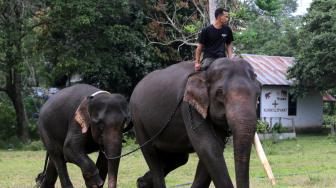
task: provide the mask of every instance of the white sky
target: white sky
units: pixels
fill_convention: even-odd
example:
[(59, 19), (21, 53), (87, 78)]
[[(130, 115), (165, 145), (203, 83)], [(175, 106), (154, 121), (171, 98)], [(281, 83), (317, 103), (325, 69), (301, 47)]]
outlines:
[(294, 14), (293, 12), (293, 15), (302, 15), (306, 13), (307, 13), (307, 8), (309, 8), (312, 1), (313, 0), (297, 0), (298, 8), (297, 6), (297, 10)]

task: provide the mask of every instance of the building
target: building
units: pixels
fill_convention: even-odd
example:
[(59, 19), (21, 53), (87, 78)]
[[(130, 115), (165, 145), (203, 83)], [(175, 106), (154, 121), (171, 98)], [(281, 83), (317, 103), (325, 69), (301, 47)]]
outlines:
[(258, 112), (260, 116), (260, 119), (265, 121), (272, 125), (280, 122), (283, 127), (294, 128), (297, 130), (314, 130), (322, 128), (323, 118), (323, 96), (317, 91), (310, 91), (306, 97), (302, 98), (295, 98), (289, 93), (289, 89), (293, 82), (286, 77), (288, 68), (294, 64), (294, 57), (288, 57), (275, 56), (255, 55), (245, 54), (241, 56), (250, 63), (254, 68), (257, 75), (257, 80), (262, 84), (262, 90), (258, 105)]

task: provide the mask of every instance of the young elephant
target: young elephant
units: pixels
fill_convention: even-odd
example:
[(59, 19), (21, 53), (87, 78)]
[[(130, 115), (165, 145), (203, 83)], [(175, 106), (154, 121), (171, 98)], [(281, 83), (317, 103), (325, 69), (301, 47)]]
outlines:
[[(110, 159), (120, 155), (122, 144), (122, 132), (130, 129), (131, 124), (124, 128), (123, 126), (129, 118), (128, 106), (125, 97), (119, 94), (111, 94), (89, 85), (80, 84), (62, 90), (48, 100), (41, 110), (38, 125), (38, 129), (42, 140), (47, 150), (47, 158), (50, 157), (45, 170), (41, 173), (37, 179), (37, 183), (43, 188), (49, 188), (54, 187), (58, 174), (62, 187), (73, 187), (67, 172), (66, 162), (74, 163), (80, 167), (87, 187), (102, 187), (108, 172), (108, 188), (116, 187), (119, 159)], [(100, 150), (96, 165), (86, 154)]]

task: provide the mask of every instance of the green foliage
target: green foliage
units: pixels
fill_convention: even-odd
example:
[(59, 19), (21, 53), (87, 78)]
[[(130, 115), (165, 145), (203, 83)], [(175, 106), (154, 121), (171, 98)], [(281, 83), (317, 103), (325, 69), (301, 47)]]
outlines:
[(282, 133), (286, 131), (286, 128), (283, 127), (281, 123), (275, 123), (272, 128), (272, 132), (275, 133)]
[(39, 141), (33, 141), (25, 145), (24, 146), (22, 149), (28, 151), (35, 151), (44, 150), (44, 146), (42, 142), (43, 141), (37, 140)]
[(14, 110), (10, 101), (3, 93), (0, 93), (0, 136), (0, 140), (7, 140), (8, 138), (13, 137), (16, 133), (16, 119), (15, 110)]
[(38, 141), (33, 141), (26, 143), (24, 143), (15, 136), (11, 136), (13, 137), (8, 138), (5, 140), (0, 140), (0, 149), (9, 150), (18, 150), (33, 151), (44, 150), (44, 146), (42, 142), (43, 141), (37, 140)]
[(235, 40), (235, 44), (238, 48), (240, 53), (257, 54), (271, 55), (286, 56), (294, 56), (296, 49), (298, 45), (297, 43), (298, 33), (296, 27), (298, 24), (298, 20), (294, 19), (286, 19), (279, 25), (271, 20), (264, 17), (259, 17), (253, 21), (249, 24), (247, 29), (239, 32), (234, 33)]
[(260, 120), (258, 120), (257, 123), (257, 133), (282, 133), (287, 131), (287, 129), (286, 128), (282, 126), (283, 125), (279, 123), (275, 123), (271, 128), (269, 124), (270, 123)]
[(130, 95), (132, 89), (139, 80), (147, 73), (157, 67), (154, 63), (163, 59), (158, 55), (152, 52), (156, 50), (151, 46), (146, 45), (145, 37), (143, 33), (143, 14), (139, 11), (134, 11), (134, 8), (129, 5), (127, 1), (122, 0), (110, 1), (106, 0), (94, 1), (71, 1), (59, 0), (51, 3), (50, 8), (45, 10), (41, 17), (40, 23), (48, 23), (40, 27), (43, 30), (39, 32), (40, 50), (45, 56), (46, 61), (50, 63), (52, 72), (54, 76), (63, 74), (69, 77), (77, 72), (84, 77), (84, 82), (95, 85), (103, 89)]
[(304, 24), (300, 30), (299, 38), (299, 52), (296, 58), (297, 62), (293, 68), (289, 72), (290, 78), (295, 78), (295, 92), (299, 95), (307, 92), (307, 88), (314, 88), (321, 91), (336, 87), (336, 50), (335, 46), (336, 42), (336, 1), (332, 0), (314, 0), (312, 3), (307, 15), (303, 19)]
[(332, 115), (324, 115), (323, 118), (323, 124), (324, 126), (329, 128), (331, 125), (336, 125), (336, 115), (330, 116)]
[[(231, 24), (237, 25), (238, 31), (233, 32), (235, 40), (234, 44), (236, 48), (235, 52), (238, 54), (244, 53), (251, 54), (286, 56), (294, 56), (298, 45), (298, 31), (297, 29), (300, 25), (300, 18), (291, 16), (291, 15), (296, 9), (297, 4), (295, 0), (263, 0), (259, 1), (255, 1), (255, 6), (251, 5), (242, 4), (240, 8), (232, 13), (231, 12), (232, 18)], [(243, 23), (245, 24), (238, 24)]]
[(136, 145), (136, 143), (134, 137), (128, 136), (127, 135), (123, 137), (123, 142), (122, 146), (124, 147), (128, 147)]
[(273, 14), (277, 12), (281, 7), (280, 1), (278, 0), (255, 0), (255, 3), (261, 10), (266, 11), (271, 14)]
[(269, 127), (268, 123), (261, 120), (258, 120), (257, 123), (257, 131), (256, 129), (257, 133), (267, 133), (269, 129)]
[(12, 137), (7, 137), (5, 140), (1, 140), (0, 143), (0, 149), (13, 150), (20, 150), (24, 147), (24, 143), (16, 136), (10, 136)]
[[(5, 142), (6, 144), (5, 145), (12, 145), (16, 147), (21, 147), (22, 142), (19, 145), (19, 141), (14, 139), (15, 138), (17, 129), (16, 124), (17, 124), (15, 111), (12, 105), (10, 100), (2, 93), (0, 93), (0, 138), (3, 142), (3, 144), (0, 144), (0, 145), (4, 145)], [(35, 140), (39, 138), (37, 131), (37, 118), (32, 116), (40, 111), (39, 110), (40, 106), (45, 102), (37, 98), (35, 98), (31, 95), (27, 95), (24, 99), (24, 104), (27, 110), (27, 114), (29, 121), (28, 130), (31, 137), (31, 139)]]

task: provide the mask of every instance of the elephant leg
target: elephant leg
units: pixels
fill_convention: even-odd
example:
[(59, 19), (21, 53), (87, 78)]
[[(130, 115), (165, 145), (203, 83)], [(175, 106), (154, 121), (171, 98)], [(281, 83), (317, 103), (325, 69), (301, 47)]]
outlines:
[[(159, 152), (158, 151), (152, 144), (149, 144), (141, 148), (142, 153), (149, 168), (149, 171), (142, 177), (138, 178), (137, 183), (137, 187), (140, 188), (153, 188), (151, 187), (160, 188), (165, 188), (164, 175), (165, 177), (163, 168), (162, 163), (160, 160)], [(136, 136), (137, 140), (140, 145), (144, 143), (151, 138), (145, 134), (143, 130), (143, 125), (136, 116), (134, 116), (135, 128), (137, 133)]]
[(137, 188), (153, 188), (153, 184), (152, 177), (150, 171), (147, 171), (144, 175), (144, 176), (138, 178), (137, 181)]
[[(162, 168), (163, 166), (164, 177), (172, 171), (177, 168), (187, 163), (189, 155), (188, 153), (176, 153), (159, 151), (158, 149), (158, 154), (161, 162)], [(153, 183), (151, 173), (148, 171), (144, 176), (138, 179), (137, 183), (138, 187), (153, 187)]]
[(223, 153), (224, 149), (224, 145), (221, 139), (218, 138), (213, 128), (213, 126), (210, 122), (203, 119), (202, 117), (194, 108), (190, 107), (187, 103), (183, 102), (181, 105), (181, 108), (188, 136), (191, 143), (194, 149), (198, 155), (201, 161), (207, 161), (204, 164), (211, 177), (212, 180), (217, 188), (225, 187), (226, 188), (233, 188), (233, 185), (228, 173), (228, 170), (225, 162)]
[(144, 147), (143, 146), (142, 151), (143, 155), (149, 167), (150, 171), (150, 176), (152, 180), (153, 187), (158, 188), (165, 188), (164, 173), (164, 169), (162, 165), (158, 151), (152, 145), (148, 145)]
[(64, 154), (66, 158), (68, 161), (73, 163), (80, 167), (85, 183), (87, 187), (94, 187), (94, 186), (98, 187), (103, 185), (104, 183), (100, 176), (99, 172), (93, 161), (92, 161), (84, 151), (82, 144), (84, 139), (82, 135), (76, 135), (68, 134), (63, 148)]
[(57, 170), (58, 175), (60, 179), (60, 181), (62, 188), (73, 188), (73, 186), (70, 180), (67, 168), (66, 163), (63, 156), (59, 153), (55, 154), (56, 153), (50, 153), (50, 158), (53, 162)]
[(192, 188), (204, 188), (209, 187), (209, 186), (211, 182), (211, 178), (205, 166), (202, 162), (203, 161), (199, 160), (198, 164), (194, 181), (191, 187)]
[[(108, 163), (106, 158), (104, 154), (100, 151), (96, 162), (96, 165), (99, 171), (99, 174), (100, 176), (103, 181), (104, 183), (105, 181), (107, 176), (108, 168)], [(103, 186), (104, 185), (100, 186), (103, 187)]]
[(164, 152), (160, 152), (160, 159), (161, 159), (164, 171), (164, 176), (165, 176), (172, 171), (181, 166), (187, 163), (189, 155), (188, 153), (178, 153)]
[(57, 179), (58, 173), (57, 175), (57, 170), (55, 166), (53, 161), (49, 160), (47, 166), (46, 170), (45, 175), (42, 182), (40, 186), (40, 188), (54, 188), (55, 186), (55, 184)]

